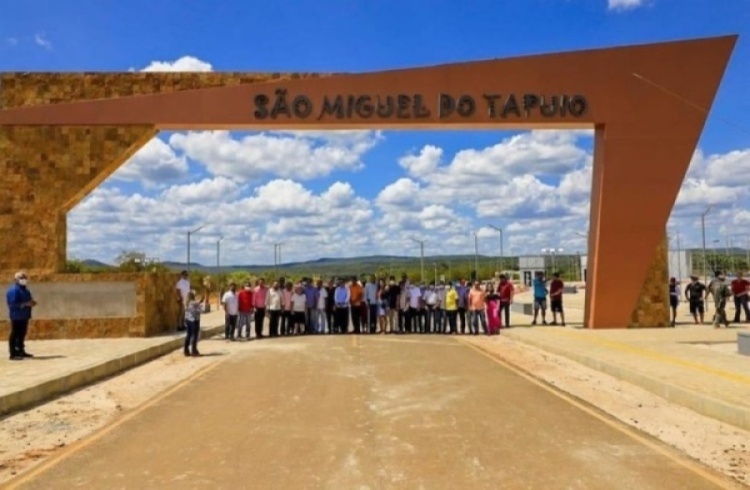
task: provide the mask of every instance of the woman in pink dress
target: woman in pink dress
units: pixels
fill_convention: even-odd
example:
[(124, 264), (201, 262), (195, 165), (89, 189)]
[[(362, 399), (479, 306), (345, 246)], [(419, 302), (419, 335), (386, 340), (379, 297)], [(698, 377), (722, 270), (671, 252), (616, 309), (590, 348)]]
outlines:
[(498, 335), (502, 324), (499, 312), (500, 298), (495, 292), (493, 285), (489, 284), (487, 286), (486, 307), (487, 325), (488, 335)]

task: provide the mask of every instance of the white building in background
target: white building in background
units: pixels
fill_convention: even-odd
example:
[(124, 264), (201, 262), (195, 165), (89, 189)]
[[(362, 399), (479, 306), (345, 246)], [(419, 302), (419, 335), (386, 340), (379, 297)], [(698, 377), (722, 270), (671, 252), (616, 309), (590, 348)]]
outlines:
[(537, 272), (546, 272), (548, 266), (552, 266), (552, 261), (550, 256), (521, 256), (519, 259), (519, 270), (521, 283), (528, 287), (531, 287), (534, 277)]
[[(702, 276), (702, 271), (693, 270), (694, 263), (693, 261), (694, 253), (687, 250), (678, 251), (669, 251), (668, 255), (669, 269), (669, 277), (674, 277), (680, 281), (688, 281), (691, 274), (696, 273)], [(584, 283), (587, 278), (587, 255), (582, 255), (580, 265)], [(708, 274), (712, 273), (709, 269)]]

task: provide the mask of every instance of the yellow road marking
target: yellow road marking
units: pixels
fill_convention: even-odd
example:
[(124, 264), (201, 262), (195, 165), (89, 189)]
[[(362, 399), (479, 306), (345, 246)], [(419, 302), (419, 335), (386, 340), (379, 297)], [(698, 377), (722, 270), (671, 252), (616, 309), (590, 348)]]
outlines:
[(200, 369), (190, 376), (154, 398), (143, 403), (110, 424), (106, 425), (92, 434), (80, 440), (73, 443), (64, 450), (53, 455), (44, 462), (4, 484), (0, 484), (0, 489), (13, 489), (18, 488), (77, 452), (95, 443), (114, 430), (185, 386), (223, 363), (227, 359), (222, 359)]
[(678, 358), (663, 354), (650, 350), (615, 341), (597, 338), (586, 335), (572, 333), (561, 330), (551, 330), (552, 334), (566, 336), (570, 338), (580, 339), (624, 352), (635, 354), (665, 363), (687, 368), (704, 373), (712, 374), (727, 379), (747, 384), (750, 384), (750, 376), (735, 373), (699, 363)]
[(457, 337), (457, 341), (534, 384), (538, 386), (612, 428), (645, 446), (659, 453), (688, 470), (721, 488), (731, 489), (737, 487), (728, 477), (720, 477), (712, 471), (687, 459), (687, 456), (681, 457), (651, 440), (634, 432), (634, 429), (623, 424), (578, 401), (574, 398), (555, 388), (543, 381), (534, 377), (523, 370), (505, 361), (486, 351), (482, 348)]

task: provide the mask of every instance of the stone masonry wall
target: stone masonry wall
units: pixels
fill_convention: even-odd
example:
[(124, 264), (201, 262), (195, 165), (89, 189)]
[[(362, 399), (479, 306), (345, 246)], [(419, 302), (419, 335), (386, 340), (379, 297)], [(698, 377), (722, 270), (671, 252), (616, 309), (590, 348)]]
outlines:
[(634, 310), (629, 328), (661, 328), (670, 326), (669, 296), (668, 279), (669, 274), (668, 257), (668, 241), (666, 236), (658, 247), (655, 258), (651, 266), (641, 291), (637, 305)]
[[(63, 271), (66, 254), (66, 214), (157, 133), (152, 126), (112, 127), (66, 127), (62, 126), (38, 127), (0, 127), (0, 210), (0, 272), (10, 272), (20, 269), (42, 273)], [(201, 88), (318, 76), (314, 74), (211, 73), (0, 73), (0, 108), (5, 108), (177, 91)]]
[[(131, 281), (136, 283), (136, 315), (128, 318), (44, 319), (31, 319), (28, 339), (67, 339), (90, 338), (145, 337), (174, 331), (179, 313), (179, 308), (175, 298), (175, 285), (178, 279), (178, 273), (102, 273), (100, 274), (52, 274), (31, 276), (32, 281), (29, 287), (33, 293), (35, 283), (44, 282), (62, 283), (81, 282), (116, 282)], [(7, 339), (10, 325), (8, 319), (0, 319), (0, 339)]]

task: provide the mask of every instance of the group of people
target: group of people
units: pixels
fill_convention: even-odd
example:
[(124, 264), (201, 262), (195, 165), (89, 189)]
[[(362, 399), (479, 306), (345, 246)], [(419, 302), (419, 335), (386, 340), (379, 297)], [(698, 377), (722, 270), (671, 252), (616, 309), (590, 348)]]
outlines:
[[(444, 281), (414, 284), (405, 273), (398, 282), (394, 276), (379, 279), (372, 275), (365, 282), (356, 277), (314, 281), (309, 277), (296, 282), (281, 278), (268, 286), (263, 278), (244, 283), (240, 289), (234, 282), (220, 298), (225, 314), (225, 338), (229, 341), (250, 339), (254, 331), (255, 338), (321, 334), (445, 334), (498, 335), (501, 329), (510, 327), (510, 311), (516, 288), (507, 275), (500, 275), (496, 281), (467, 283), (464, 278), (456, 282)], [(564, 285), (558, 273), (548, 284), (542, 272), (534, 278), (534, 325), (541, 313), (541, 322), (547, 326), (547, 301), (549, 296), (553, 317), (551, 325), (557, 325), (558, 314), (563, 327), (565, 323), (562, 300)], [(186, 271), (177, 285), (178, 296), (184, 303), (181, 314), (185, 325), (180, 327), (186, 330), (185, 355), (196, 355), (201, 303), (190, 288)]]
[[(740, 323), (743, 311), (746, 323), (750, 323), (750, 309), (748, 300), (750, 293), (750, 283), (741, 272), (728, 285), (724, 272), (716, 271), (713, 278), (707, 286), (700, 281), (698, 276), (692, 275), (690, 283), (686, 286), (684, 295), (689, 304), (690, 313), (693, 317), (695, 324), (704, 324), (705, 303), (709, 298), (713, 299), (715, 309), (713, 320), (714, 328), (726, 327), (730, 325), (726, 310), (728, 301), (733, 298), (735, 308), (734, 323)], [(669, 281), (669, 287), (671, 315), (671, 326), (675, 327), (677, 311), (681, 298), (680, 286), (673, 276)]]
[(346, 280), (342, 278), (326, 281), (304, 278), (296, 283), (281, 279), (266, 287), (264, 279), (258, 279), (255, 284), (245, 283), (239, 291), (233, 283), (220, 299), (226, 314), (225, 336), (228, 340), (249, 339), (253, 323), (256, 338), (264, 338), (263, 321), (268, 317), (268, 337), (308, 334), (374, 334), (378, 333), (471, 334), (477, 335), (481, 332), (492, 335), (497, 334), (502, 326), (510, 324), (510, 305), (513, 299), (514, 286), (505, 276), (501, 277), (497, 286), (489, 282), (483, 287), (477, 280), (470, 287), (464, 279), (455, 284), (443, 281), (427, 284), (414, 284), (404, 275), (398, 283), (394, 277), (377, 279), (373, 276), (363, 283), (356, 277)]

